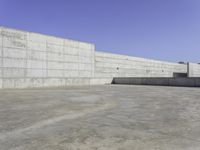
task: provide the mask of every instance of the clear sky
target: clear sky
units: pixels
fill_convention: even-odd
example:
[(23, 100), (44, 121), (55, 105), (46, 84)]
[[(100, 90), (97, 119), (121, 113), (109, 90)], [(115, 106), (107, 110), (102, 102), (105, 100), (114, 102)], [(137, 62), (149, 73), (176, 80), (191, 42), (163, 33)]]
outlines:
[(183, 61), (200, 62), (200, 0), (0, 0), (0, 25), (3, 26), (36, 32), (67, 38), (95, 43), (97, 50), (102, 51), (115, 53), (142, 57), (176, 62), (179, 61)]

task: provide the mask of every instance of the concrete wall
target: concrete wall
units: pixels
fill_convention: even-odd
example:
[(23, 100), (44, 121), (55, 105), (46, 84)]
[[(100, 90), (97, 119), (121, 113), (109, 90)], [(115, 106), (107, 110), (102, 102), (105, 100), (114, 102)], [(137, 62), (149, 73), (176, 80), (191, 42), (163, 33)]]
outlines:
[(188, 77), (200, 77), (200, 64), (190, 63), (188, 63)]
[(57, 86), (80, 85), (107, 84), (112, 82), (113, 77), (172, 77), (174, 72), (186, 73), (188, 69), (186, 65), (139, 58), (100, 52), (95, 52), (95, 48), (94, 44), (65, 39), (34, 33), (5, 28), (6, 27), (0, 27), (0, 88), (21, 88), (36, 87)]
[(1, 87), (5, 88), (28, 87), (55, 86), (57, 85), (62, 86), (76, 84), (89, 84), (90, 78), (94, 76), (94, 50), (95, 48), (93, 44), (58, 38), (51, 36), (47, 36), (39, 34), (33, 33), (10, 29), (0, 27), (0, 45), (1, 49), (0, 58), (0, 63)]
[(133, 57), (121, 55), (107, 53), (101, 52), (95, 52), (95, 77), (173, 77), (173, 73), (175, 72), (182, 73), (187, 73), (187, 65), (183, 64), (172, 63), (168, 62), (152, 60), (148, 59)]

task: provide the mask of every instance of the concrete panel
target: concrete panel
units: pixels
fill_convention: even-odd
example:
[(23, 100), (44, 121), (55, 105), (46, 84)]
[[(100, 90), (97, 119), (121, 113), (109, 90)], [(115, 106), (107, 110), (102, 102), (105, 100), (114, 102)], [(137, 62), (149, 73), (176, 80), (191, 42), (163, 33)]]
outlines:
[(3, 57), (8, 58), (19, 58), (26, 59), (27, 55), (26, 57), (26, 50), (17, 49), (11, 48), (4, 48), (3, 51)]
[(13, 79), (3, 79), (2, 87), (5, 88), (15, 88), (15, 80)]
[(27, 45), (29, 50), (40, 51), (46, 52), (46, 43), (42, 43), (29, 41), (28, 40)]
[(64, 70), (64, 77), (68, 77), (66, 78), (70, 77), (74, 78), (72, 77), (77, 77), (78, 79), (79, 75), (79, 71), (77, 70)]
[(4, 38), (11, 40), (17, 40), (15, 39), (20, 40), (27, 40), (27, 32), (17, 30), (5, 28), (2, 28), (2, 32), (1, 33)]
[(3, 68), (3, 59), (4, 58), (0, 57), (0, 70), (1, 68), (2, 66)]
[(63, 46), (61, 45), (47, 44), (47, 48), (46, 46), (48, 52), (60, 53), (64, 53)]
[(62, 70), (47, 70), (48, 74), (47, 72), (49, 78), (50, 77), (60, 77), (58, 78), (63, 77), (64, 77), (64, 71)]
[(91, 77), (91, 71), (83, 71), (79, 70), (79, 77)]
[(38, 43), (46, 43), (46, 36), (41, 34), (33, 33), (29, 33), (28, 36), (28, 41), (30, 41)]
[(48, 65), (48, 69), (64, 69), (64, 64), (61, 62), (50, 62), (49, 60)]
[(64, 59), (64, 55), (61, 53), (54, 53), (48, 52), (47, 55), (48, 60), (51, 61), (63, 61)]
[(3, 38), (0, 33), (0, 45), (1, 49), (3, 45)]
[(79, 42), (79, 48), (82, 49), (91, 49), (91, 47), (92, 49), (91, 44), (83, 42)]
[(79, 70), (92, 70), (92, 65), (90, 64), (86, 64), (82, 63), (80, 64), (79, 65)]
[(2, 86), (3, 82), (1, 78), (0, 79), (0, 89), (4, 88)]
[(3, 58), (3, 65), (4, 67), (15, 68), (25, 68), (26, 66), (26, 60), (22, 59), (7, 58)]
[(200, 77), (200, 64), (190, 63), (188, 63), (188, 77)]
[(64, 69), (67, 70), (79, 70), (79, 64), (77, 63), (63, 63), (64, 65)]
[(25, 67), (29, 68), (40, 69), (46, 69), (46, 61), (32, 60), (27, 60), (27, 66)]
[(51, 36), (47, 36), (46, 39), (47, 44), (48, 42), (48, 46), (50, 44), (63, 46), (64, 44), (64, 39)]
[(33, 50), (28, 50), (27, 53), (27, 59), (38, 60), (40, 60), (45, 61), (47, 56), (46, 57), (46, 52), (35, 51)]
[(75, 63), (79, 62), (79, 57), (74, 55), (64, 55), (64, 62), (75, 62)]
[(38, 87), (43, 87), (44, 85), (44, 79), (42, 78), (26, 78), (25, 80), (26, 86), (27, 88)]
[(35, 77), (39, 78), (43, 78), (47, 77), (47, 71), (46, 70), (38, 69), (27, 69), (27, 77), (28, 77), (32, 78), (30, 77), (37, 78)]
[(21, 79), (14, 79), (14, 88), (26, 88), (25, 83), (25, 79), (23, 78), (19, 78)]
[(79, 55), (79, 49), (77, 48), (64, 46), (63, 53), (67, 55)]
[(44, 79), (44, 86), (46, 87), (50, 87), (53, 86), (51, 87), (56, 86), (65, 86), (65, 79), (63, 78), (57, 79), (59, 78), (50, 78), (48, 79)]
[(66, 85), (69, 85), (67, 86), (71, 85), (75, 86), (82, 85), (90, 85), (90, 79), (88, 78), (69, 78), (67, 79), (66, 80)]
[(81, 85), (90, 85), (90, 79), (88, 78), (70, 78), (66, 80), (66, 85), (74, 85), (76, 86)]
[(3, 77), (8, 78), (13, 78), (20, 77), (24, 78), (25, 76), (25, 69), (15, 68), (4, 68), (3, 71)]
[(84, 50), (86, 49), (82, 50), (83, 49), (79, 50), (79, 54), (80, 56), (87, 57), (91, 58), (92, 54), (92, 51), (90, 50)]
[(3, 38), (3, 46), (9, 48), (14, 48), (23, 49), (23, 50), (27, 49), (27, 42), (25, 40), (13, 39), (8, 39), (4, 37)]
[(64, 46), (70, 47), (79, 48), (79, 42), (77, 41), (66, 39), (64, 41)]
[(79, 58), (79, 62), (84, 63), (92, 63), (92, 61), (91, 57), (86, 57), (80, 56)]

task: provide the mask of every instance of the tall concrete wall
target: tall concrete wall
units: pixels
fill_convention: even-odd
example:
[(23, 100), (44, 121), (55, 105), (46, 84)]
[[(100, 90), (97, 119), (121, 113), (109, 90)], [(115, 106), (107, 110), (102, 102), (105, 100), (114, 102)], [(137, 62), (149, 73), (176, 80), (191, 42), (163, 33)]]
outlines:
[(113, 54), (101, 52), (95, 52), (95, 76), (98, 77), (173, 77), (173, 73), (177, 72), (180, 73), (187, 73), (187, 65), (183, 64), (171, 63), (169, 62), (159, 61), (147, 59), (135, 57)]
[(30, 87), (53, 86), (57, 85), (62, 86), (74, 84), (88, 84), (90, 78), (94, 76), (94, 45), (92, 44), (75, 41), (49, 36), (33, 33), (10, 29), (5, 28), (1, 27), (0, 30), (0, 63), (1, 67), (0, 71), (1, 78), (0, 82), (2, 88)]
[(99, 52), (95, 52), (95, 48), (94, 44), (87, 43), (65, 39), (34, 33), (0, 27), (0, 88), (20, 88), (37, 87), (56, 86), (79, 85), (83, 85), (100, 84), (111, 83), (113, 77), (172, 77), (174, 72), (185, 73), (187, 72), (187, 66), (183, 64), (178, 64), (133, 57)]
[(200, 64), (190, 63), (188, 63), (188, 77), (200, 77)]

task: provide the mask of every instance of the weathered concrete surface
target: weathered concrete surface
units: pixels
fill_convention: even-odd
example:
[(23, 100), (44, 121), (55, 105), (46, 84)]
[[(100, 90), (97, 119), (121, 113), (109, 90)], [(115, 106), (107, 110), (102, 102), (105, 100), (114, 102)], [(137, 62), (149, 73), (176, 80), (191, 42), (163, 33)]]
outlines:
[(94, 53), (95, 47), (93, 44), (50, 36), (35, 33), (0, 27), (0, 78), (1, 80), (0, 84), (0, 88), (21, 88), (55, 86), (61, 86), (74, 85), (74, 83), (80, 85), (89, 85), (90, 81), (89, 82), (88, 78), (94, 78)]
[(38, 149), (45, 150), (92, 150), (96, 149), (101, 150), (189, 150), (200, 150), (200, 89), (196, 88), (166, 87), (150, 86), (111, 86), (74, 87), (72, 88), (46, 89), (12, 90), (0, 90), (0, 150), (34, 150)]
[(94, 44), (88, 43), (45, 35), (24, 31), (0, 27), (0, 88), (21, 88), (44, 87), (58, 86), (81, 85), (89, 85), (94, 83), (97, 84), (107, 83), (107, 78), (120, 77), (172, 77), (174, 72), (181, 73), (187, 73), (187, 65), (147, 59), (114, 54), (105, 53), (96, 51)]

